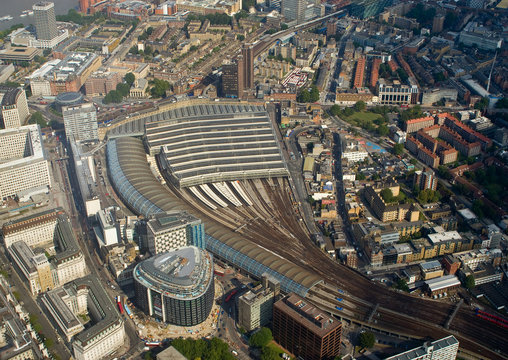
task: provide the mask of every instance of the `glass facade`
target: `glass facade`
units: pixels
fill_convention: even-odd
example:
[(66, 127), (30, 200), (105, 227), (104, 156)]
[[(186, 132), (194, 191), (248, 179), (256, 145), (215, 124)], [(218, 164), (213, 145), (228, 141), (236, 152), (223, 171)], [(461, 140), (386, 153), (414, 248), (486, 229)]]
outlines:
[(113, 181), (112, 182), (117, 192), (128, 205), (135, 211), (148, 217), (150, 215), (163, 212), (165, 212), (155, 205), (135, 188), (129, 181), (121, 168), (117, 152), (116, 141), (108, 141), (107, 150), (108, 170)]
[[(263, 258), (263, 251), (258, 249), (261, 253), (257, 252), (255, 259), (236, 249), (222, 241), (204, 232), (204, 227), (192, 227), (192, 239), (193, 245), (205, 249), (224, 261), (233, 265), (257, 278), (261, 279), (263, 274), (267, 273), (280, 282), (281, 290), (288, 293), (293, 292), (305, 297), (309, 288), (321, 281), (317, 276), (315, 281), (304, 276), (301, 271), (292, 268), (291, 264), (282, 260), (280, 264), (269, 267), (260, 262)], [(153, 214), (164, 213), (164, 202), (160, 201), (155, 205), (155, 200), (150, 200), (158, 197), (162, 200), (161, 195), (164, 191), (161, 184), (151, 185), (149, 190), (142, 192), (138, 191), (131, 183), (120, 165), (116, 143), (129, 138), (120, 138), (108, 141), (107, 151), (108, 167), (111, 181), (120, 196), (135, 213), (141, 214), (147, 217)], [(301, 279), (296, 282), (291, 275), (287, 276), (277, 271), (279, 267), (288, 272), (294, 273), (295, 278)], [(136, 151), (134, 142), (129, 140), (131, 150)], [(130, 154), (123, 154), (124, 158), (134, 156)], [(175, 210), (176, 208), (168, 205), (167, 209)], [(200, 244), (203, 238), (205, 244)], [(145, 171), (141, 167), (140, 172)], [(310, 284), (305, 286), (301, 283)]]
[(148, 288), (143, 284), (135, 280), (134, 282), (136, 301), (139, 308), (151, 316), (165, 322), (181, 326), (193, 326), (205, 321), (211, 311), (214, 299), (214, 282), (211, 281), (207, 290), (199, 297), (187, 300), (183, 299), (179, 299), (165, 295), (162, 293)]
[(277, 272), (255, 260), (212, 237), (206, 234), (206, 249), (221, 259), (236, 266), (257, 278), (261, 279), (263, 274), (267, 273), (280, 282), (281, 290), (287, 293), (293, 292), (303, 297), (305, 297), (309, 289), (297, 282)]

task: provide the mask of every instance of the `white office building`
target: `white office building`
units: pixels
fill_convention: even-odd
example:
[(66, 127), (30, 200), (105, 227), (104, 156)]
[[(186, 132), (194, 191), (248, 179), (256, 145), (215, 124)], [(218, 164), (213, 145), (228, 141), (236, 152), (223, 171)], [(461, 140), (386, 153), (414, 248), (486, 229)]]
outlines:
[(119, 241), (119, 233), (116, 219), (114, 213), (114, 208), (107, 208), (97, 212), (96, 217), (99, 223), (100, 228), (95, 231), (98, 238), (101, 246), (107, 246), (117, 244)]
[(25, 123), (29, 116), (29, 111), (25, 91), (21, 88), (11, 88), (1, 87), (0, 90), (1, 115), (4, 128), (6, 129), (19, 127)]
[(0, 130), (0, 198), (15, 197), (19, 192), (32, 189), (51, 186), (48, 164), (42, 144), (42, 137), (40, 129), (38, 125), (27, 125), (20, 128)]
[(199, 219), (185, 212), (174, 212), (154, 215), (147, 223), (147, 246), (151, 254), (154, 255), (168, 251), (172, 249), (193, 245), (200, 248), (204, 249), (204, 226)]
[(452, 335), (433, 342), (427, 342), (419, 347), (391, 357), (386, 358), (386, 360), (455, 360), (457, 356), (457, 352), (459, 347), (459, 341)]
[(97, 113), (93, 103), (86, 103), (73, 106), (64, 106), (62, 110), (66, 135), (69, 140), (73, 138), (77, 141), (93, 141), (98, 140), (98, 134)]

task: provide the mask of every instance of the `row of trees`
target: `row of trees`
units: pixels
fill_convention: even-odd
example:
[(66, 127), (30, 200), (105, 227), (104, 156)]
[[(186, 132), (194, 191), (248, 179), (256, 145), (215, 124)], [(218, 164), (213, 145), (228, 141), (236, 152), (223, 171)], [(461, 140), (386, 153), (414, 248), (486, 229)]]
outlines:
[(360, 113), (366, 111), (366, 103), (363, 101), (358, 101), (351, 107), (346, 107), (343, 111), (338, 105), (334, 105), (329, 109), (332, 115), (341, 117), (343, 118), (353, 125), (358, 126), (367, 131), (375, 134), (379, 136), (384, 136), (388, 135), (389, 131), (387, 124), (388, 120), (388, 114), (390, 107), (384, 106), (377, 106), (369, 110), (369, 112), (381, 115), (372, 119), (372, 114), (366, 114), (352, 118), (355, 113)]
[(232, 17), (224, 13), (215, 13), (211, 14), (203, 15), (189, 14), (187, 17), (187, 21), (189, 22), (194, 20), (198, 20), (202, 22), (206, 20), (209, 20), (211, 25), (231, 25), (232, 21)]
[(218, 338), (213, 338), (210, 340), (201, 339), (195, 340), (190, 338), (186, 339), (179, 338), (173, 340), (170, 344), (174, 347), (184, 356), (189, 359), (214, 360), (234, 360), (235, 358), (230, 352), (227, 343)]
[(298, 93), (297, 101), (301, 103), (305, 103), (316, 102), (319, 100), (320, 96), (318, 88), (314, 85), (312, 85), (310, 89), (305, 89), (301, 90), (299, 94)]
[(111, 91), (104, 97), (103, 102), (104, 104), (117, 103), (121, 103), (124, 97), (126, 97), (129, 95), (130, 89), (135, 80), (135, 76), (131, 73), (127, 73), (124, 78), (125, 82), (117, 84), (116, 89)]
[(105, 16), (103, 13), (99, 12), (89, 16), (83, 16), (82, 14), (78, 13), (76, 9), (70, 9), (66, 15), (57, 15), (56, 18), (57, 21), (67, 22), (71, 22), (80, 25), (87, 25), (91, 24), (97, 20), (101, 19), (105, 20)]

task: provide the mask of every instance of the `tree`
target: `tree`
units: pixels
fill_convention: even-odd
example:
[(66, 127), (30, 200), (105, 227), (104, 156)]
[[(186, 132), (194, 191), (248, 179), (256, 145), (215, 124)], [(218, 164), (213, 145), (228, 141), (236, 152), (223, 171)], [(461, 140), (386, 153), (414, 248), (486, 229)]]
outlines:
[(154, 97), (158, 98), (163, 97), (165, 97), (166, 91), (170, 89), (172, 87), (171, 86), (168, 81), (157, 79), (155, 79), (150, 82), (153, 86), (150, 90), (150, 94)]
[(38, 124), (42, 127), (46, 127), (47, 125), (47, 121), (46, 121), (41, 113), (37, 111), (33, 114), (32, 115), (29, 120), (29, 124)]
[(380, 194), (382, 198), (385, 202), (385, 203), (389, 203), (393, 201), (394, 199), (393, 193), (391, 189), (390, 188), (386, 188), (382, 190), (381, 190)]
[(465, 286), (468, 290), (472, 290), (475, 286), (475, 280), (473, 275), (468, 275), (465, 279)]
[(283, 30), (287, 30), (288, 29), (288, 25), (286, 23), (282, 23), (281, 26), (281, 28), (279, 29)]
[(485, 111), (485, 110), (489, 104), (489, 99), (486, 97), (481, 97), (483, 98), (479, 101), (475, 103), (474, 108), (475, 109), (481, 110), (482, 112)]
[(135, 75), (132, 73), (130, 72), (126, 74), (124, 78), (125, 82), (130, 86), (135, 82)]
[(400, 143), (401, 144), (395, 144), (393, 148), (393, 153), (396, 155), (402, 155), (404, 151), (404, 144)]
[(270, 347), (266, 346), (265, 345), (262, 349), (261, 360), (279, 360), (281, 359), (277, 351)]
[(238, 34), (237, 37), (238, 40), (242, 42), (243, 41), (245, 40), (245, 36), (241, 34)]
[(339, 116), (341, 112), (341, 110), (340, 106), (339, 106), (335, 104), (336, 105), (333, 105), (330, 109), (331, 114), (335, 116)]
[(495, 105), (495, 108), (500, 108), (504, 109), (508, 108), (508, 98), (505, 97), (497, 101)]
[(249, 345), (254, 347), (258, 347), (261, 348), (267, 345), (273, 338), (272, 333), (270, 329), (266, 327), (262, 327), (260, 330), (253, 334), (249, 340)]
[(129, 95), (130, 87), (131, 86), (125, 83), (118, 83), (116, 87), (116, 91), (123, 97), (125, 97)]
[(406, 281), (403, 279), (398, 279), (395, 285), (395, 288), (406, 292), (409, 292), (409, 288)]
[(356, 180), (360, 180), (359, 181), (367, 179), (366, 178), (366, 177), (362, 172), (358, 172), (357, 174), (356, 172)]
[(306, 89), (302, 89), (304, 90), (301, 90), (298, 96), (297, 101), (301, 103), (306, 103), (310, 102), (310, 94), (308, 90)]
[(380, 124), (377, 129), (377, 134), (378, 132), (379, 136), (384, 136), (388, 135), (389, 131), (388, 127), (384, 124)]
[(116, 90), (112, 90), (104, 97), (103, 102), (104, 104), (115, 103), (121, 103), (123, 99), (123, 97), (121, 93)]
[(375, 337), (373, 333), (371, 332), (366, 331), (362, 333), (361, 332), (359, 339), (359, 343), (362, 348), (370, 348), (374, 346), (375, 341)]
[(353, 105), (355, 111), (358, 112), (364, 111), (366, 108), (366, 103), (363, 101), (357, 101), (354, 106)]
[(400, 68), (398, 68), (396, 72), (401, 81), (405, 83), (406, 82), (407, 82), (409, 76), (408, 75), (404, 69)]
[(314, 85), (312, 87), (311, 85), (310, 97), (310, 101), (312, 102), (316, 102), (318, 101), (320, 96), (318, 88)]

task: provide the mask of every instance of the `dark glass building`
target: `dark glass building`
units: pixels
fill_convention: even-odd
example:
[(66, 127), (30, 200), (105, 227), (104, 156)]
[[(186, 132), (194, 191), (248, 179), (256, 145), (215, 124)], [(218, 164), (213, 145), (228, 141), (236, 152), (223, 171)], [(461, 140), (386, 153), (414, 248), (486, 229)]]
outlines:
[(293, 354), (306, 360), (312, 360), (331, 359), (339, 355), (341, 338), (341, 324), (340, 320), (335, 319), (322, 310), (309, 303), (303, 298), (298, 295), (292, 293), (284, 298), (276, 302), (273, 307), (273, 335), (276, 342)]
[(214, 299), (213, 263), (210, 255), (205, 251), (193, 246), (189, 246), (176, 249), (157, 255), (138, 264), (133, 271), (136, 298), (136, 302), (139, 308), (149, 315), (162, 321), (181, 326), (192, 326), (205, 321), (211, 310)]

